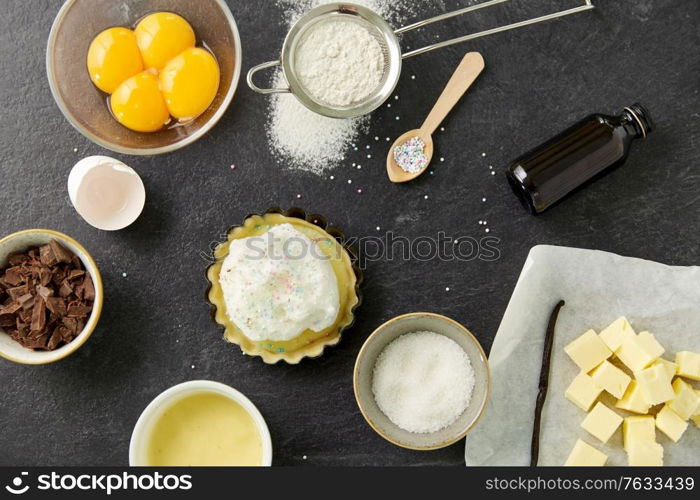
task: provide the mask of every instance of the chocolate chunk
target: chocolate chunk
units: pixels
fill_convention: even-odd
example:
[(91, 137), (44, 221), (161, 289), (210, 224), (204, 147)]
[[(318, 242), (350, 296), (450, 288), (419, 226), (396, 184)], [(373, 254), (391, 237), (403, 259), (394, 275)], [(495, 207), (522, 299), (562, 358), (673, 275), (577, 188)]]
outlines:
[(73, 292), (73, 290), (69, 283), (67, 279), (64, 279), (60, 286), (59, 291), (59, 295), (64, 298), (69, 297)]
[(22, 309), (27, 310), (33, 308), (34, 302), (34, 297), (32, 294), (28, 293), (17, 299), (17, 303), (21, 304)]
[(37, 297), (34, 304), (33, 313), (32, 311), (31, 328), (30, 326), (32, 332), (40, 332), (45, 329), (46, 323), (46, 310), (44, 301), (39, 297)]
[(47, 344), (47, 349), (52, 350), (56, 349), (63, 341), (63, 337), (62, 333), (60, 329), (62, 327), (57, 327), (51, 335)]
[(54, 292), (53, 290), (41, 285), (36, 286), (36, 290), (39, 296), (41, 296), (44, 301), (46, 301), (49, 297), (53, 296)]
[(0, 327), (6, 328), (7, 327), (12, 327), (16, 325), (15, 317), (13, 313), (5, 312), (0, 308)]
[(82, 262), (78, 256), (76, 255), (74, 255), (71, 260), (72, 267), (76, 269), (82, 269), (83, 267)]
[(49, 268), (45, 267), (40, 268), (39, 277), (39, 281), (42, 286), (46, 286), (50, 284), (51, 282), (52, 274)]
[(14, 314), (18, 312), (22, 307), (20, 303), (16, 301), (11, 302), (11, 303), (0, 308), (0, 314)]
[(73, 317), (65, 317), (61, 320), (64, 326), (70, 333), (77, 334), (83, 328), (79, 328), (79, 323), (77, 318)]
[(29, 256), (27, 254), (15, 253), (14, 254), (10, 254), (8, 257), (8, 262), (10, 266), (16, 266), (21, 264), (29, 260)]
[(67, 313), (67, 309), (66, 304), (64, 299), (60, 297), (49, 297), (46, 301), (47, 307), (52, 314), (58, 316), (59, 318), (65, 316)]
[(90, 275), (86, 275), (84, 283), (84, 299), (87, 301), (95, 301), (95, 291), (94, 284)]
[(67, 309), (67, 316), (76, 318), (79, 317), (85, 317), (89, 315), (92, 310), (92, 306), (90, 306), (78, 303), (71, 303)]
[(66, 264), (70, 264), (75, 256), (56, 240), (52, 239), (49, 243), (49, 245), (58, 261)]
[(4, 279), (6, 283), (12, 286), (16, 286), (21, 284), (25, 280), (21, 272), (21, 267), (17, 266), (9, 268), (5, 270), (5, 274)]
[(40, 247), (40, 259), (41, 263), (47, 266), (55, 266), (59, 261), (51, 245), (47, 244)]
[(7, 293), (11, 298), (13, 300), (17, 300), (24, 295), (29, 294), (29, 287), (26, 285), (19, 286), (7, 289)]
[(67, 278), (70, 282), (85, 275), (85, 271), (79, 269), (75, 269), (68, 272)]

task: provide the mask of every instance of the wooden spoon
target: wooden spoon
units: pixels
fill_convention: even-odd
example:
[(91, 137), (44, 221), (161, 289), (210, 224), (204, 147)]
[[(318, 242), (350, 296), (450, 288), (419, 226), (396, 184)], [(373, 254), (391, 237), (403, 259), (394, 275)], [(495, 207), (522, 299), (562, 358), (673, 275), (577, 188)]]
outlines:
[[(420, 175), (427, 169), (433, 154), (433, 144), (432, 135), (445, 118), (484, 69), (485, 65), (483, 58), (479, 52), (470, 52), (465, 55), (433, 108), (420, 129), (411, 130), (403, 134), (392, 144), (387, 157), (387, 172), (391, 182), (400, 183), (411, 181)], [(427, 161), (425, 165), (420, 171), (412, 173), (406, 171), (394, 161), (394, 149), (415, 137), (419, 138), (425, 143), (424, 150)]]

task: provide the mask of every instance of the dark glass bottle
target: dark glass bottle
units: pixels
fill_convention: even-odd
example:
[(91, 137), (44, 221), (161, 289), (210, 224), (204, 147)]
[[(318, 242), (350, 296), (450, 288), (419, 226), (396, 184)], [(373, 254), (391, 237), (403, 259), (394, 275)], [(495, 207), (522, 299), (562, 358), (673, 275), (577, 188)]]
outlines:
[(593, 114), (513, 162), (506, 173), (511, 186), (527, 208), (534, 213), (541, 213), (573, 192), (622, 164), (626, 161), (633, 141), (638, 138), (645, 138), (654, 128), (652, 119), (648, 111), (640, 104), (634, 104), (626, 108), (617, 116)]

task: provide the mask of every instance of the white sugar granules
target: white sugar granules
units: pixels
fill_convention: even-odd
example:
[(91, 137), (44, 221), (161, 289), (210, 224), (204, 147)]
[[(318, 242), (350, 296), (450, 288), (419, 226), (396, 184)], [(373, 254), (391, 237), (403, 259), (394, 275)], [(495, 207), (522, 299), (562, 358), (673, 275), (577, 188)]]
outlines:
[[(268, 118), (266, 125), (266, 133), (271, 150), (281, 164), (288, 168), (306, 171), (321, 175), (329, 169), (334, 168), (343, 161), (351, 143), (357, 140), (361, 133), (366, 133), (369, 120), (368, 116), (345, 120), (329, 118), (313, 113), (301, 104), (294, 96), (287, 94), (276, 94), (269, 99)], [(401, 26), (406, 19), (413, 19), (419, 16), (444, 10), (443, 2), (432, 0), (354, 0), (353, 2), (367, 7), (374, 11), (395, 26)], [(302, 15), (313, 7), (331, 2), (331, 0), (276, 0), (277, 5), (282, 9), (288, 29)], [(287, 87), (284, 76), (279, 71), (273, 82), (275, 87)]]
[(396, 425), (407, 431), (415, 433), (426, 433), (435, 432), (454, 423), (469, 405), (475, 384), (474, 370), (466, 353), (456, 342), (446, 336), (431, 332), (425, 331), (405, 334), (388, 344), (378, 357), (373, 372), (372, 389), (376, 402), (383, 413)]
[(306, 91), (316, 99), (333, 106), (342, 107), (361, 102), (373, 93), (381, 82), (384, 68), (384, 57), (380, 44), (368, 29), (354, 21), (342, 20), (332, 20), (318, 23), (309, 28), (295, 51), (295, 66), (300, 82)]

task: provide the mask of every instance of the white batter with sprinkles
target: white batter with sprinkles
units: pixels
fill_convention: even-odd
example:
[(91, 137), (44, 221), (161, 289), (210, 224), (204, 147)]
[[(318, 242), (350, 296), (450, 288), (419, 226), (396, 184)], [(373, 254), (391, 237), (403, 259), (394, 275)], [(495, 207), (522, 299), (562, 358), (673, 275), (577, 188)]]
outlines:
[(333, 325), (337, 318), (340, 306), (337, 279), (330, 262), (312, 240), (288, 223), (273, 227), (264, 235), (238, 239), (231, 242), (220, 273), (220, 279), (228, 316), (235, 325), (251, 340), (287, 341), (295, 338), (308, 330), (319, 332)]

